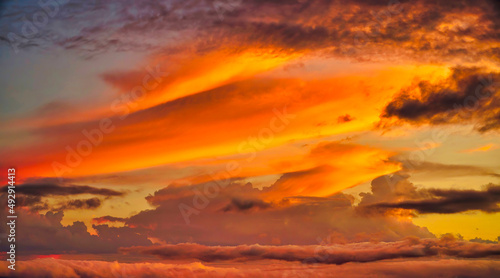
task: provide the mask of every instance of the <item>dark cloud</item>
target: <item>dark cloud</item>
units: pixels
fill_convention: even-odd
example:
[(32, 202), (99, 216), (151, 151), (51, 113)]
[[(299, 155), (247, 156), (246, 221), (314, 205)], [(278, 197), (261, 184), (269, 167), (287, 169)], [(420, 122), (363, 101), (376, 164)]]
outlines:
[(348, 114), (344, 114), (346, 115), (340, 116), (338, 117), (337, 121), (338, 123), (342, 123), (349, 122), (353, 120), (353, 117)]
[[(16, 197), (16, 206), (23, 207), (30, 207), (28, 208), (32, 211), (49, 210), (49, 206), (46, 202), (42, 201), (42, 197), (40, 196), (30, 196), (22, 195), (18, 194)], [(6, 200), (5, 194), (0, 197), (0, 200)]]
[(40, 196), (30, 196), (18, 195), (16, 199), (17, 205), (22, 206), (30, 206), (41, 203), (42, 201), (42, 197)]
[[(109, 51), (162, 51), (170, 54), (187, 44), (198, 53), (232, 45), (237, 49), (252, 47), (271, 47), (285, 51), (309, 52), (314, 51), (336, 56), (347, 56), (353, 59), (392, 59), (399, 56), (410, 56), (415, 59), (432, 61), (458, 58), (468, 61), (478, 61), (482, 58), (500, 61), (495, 42), (500, 41), (498, 4), (488, 0), (450, 2), (446, 1), (341, 1), (327, 0), (295, 1), (217, 1), (176, 0), (171, 1), (127, 1), (116, 3), (97, 1), (76, 1), (62, 7), (58, 16), (51, 18), (49, 24), (32, 35), (23, 36), (16, 48), (45, 47), (56, 47), (78, 51), (90, 56)], [(0, 39), (7, 44), (11, 39), (9, 33), (22, 34), (22, 15), (29, 17), (39, 8), (34, 0), (25, 5), (13, 4), (6, 5), (4, 15), (0, 21)], [(453, 18), (462, 18), (463, 22), (457, 25)]]
[[(59, 211), (64, 210), (92, 209), (95, 209), (101, 206), (102, 202), (99, 198), (79, 199), (75, 199), (64, 201), (59, 201), (56, 205), (51, 204), (40, 196), (33, 196), (29, 195), (17, 194), (16, 197), (16, 206), (28, 208), (32, 212), (37, 212), (45, 210)], [(4, 194), (0, 196), (0, 200), (4, 200), (6, 203), (6, 195)]]
[(77, 199), (68, 201), (62, 204), (58, 209), (59, 210), (80, 209), (95, 209), (101, 206), (101, 200), (97, 198), (91, 198), (89, 199)]
[(500, 206), (497, 204), (500, 203), (500, 186), (491, 184), (484, 190), (461, 190), (429, 189), (423, 189), (418, 192), (421, 193), (425, 193), (428, 197), (423, 199), (421, 198), (414, 200), (407, 200), (396, 202), (383, 202), (372, 205), (372, 207), (379, 208), (398, 208), (414, 210), (419, 213), (423, 214), (430, 213), (436, 213), (445, 214), (456, 213), (475, 210), (491, 213), (500, 212)]
[(338, 265), (350, 262), (371, 262), (390, 259), (447, 256), (458, 258), (484, 258), (500, 256), (500, 244), (485, 244), (460, 241), (447, 237), (440, 239), (419, 239), (413, 238), (408, 240), (389, 243), (358, 243), (324, 246), (320, 245), (304, 246), (291, 245), (273, 246), (251, 245), (227, 246), (208, 246), (196, 244), (185, 244), (139, 247), (122, 248), (121, 251), (125, 252), (145, 254), (157, 256), (163, 259), (174, 260), (199, 260), (204, 262), (231, 261), (275, 260), (310, 263), (336, 264)]
[(270, 208), (272, 205), (271, 203), (265, 202), (261, 200), (245, 200), (234, 198), (233, 198), (229, 204), (222, 209), (223, 212), (227, 212), (234, 211), (241, 212), (254, 210), (258, 210)]
[[(40, 196), (33, 196), (29, 195), (17, 194), (16, 197), (16, 206), (28, 208), (32, 212), (37, 212), (45, 210), (58, 211), (72, 210), (87, 209), (94, 209), (99, 208), (102, 204), (101, 199), (95, 197), (86, 199), (74, 199), (62, 201), (57, 202), (57, 204), (52, 204), (45, 199)], [(6, 200), (6, 195), (0, 195), (0, 200)]]
[(485, 186), (484, 190), (429, 189), (425, 188), (419, 189), (409, 181), (409, 175), (399, 174), (380, 176), (371, 182), (371, 193), (361, 193), (361, 201), (356, 208), (359, 213), (366, 214), (375, 215), (379, 213), (398, 214), (407, 214), (412, 212), (395, 211), (391, 209), (404, 209), (414, 211), (421, 214), (430, 213), (437, 213), (446, 214), (477, 210), (492, 213), (499, 212), (500, 194), (500, 186), (491, 184)]
[[(62, 185), (51, 183), (24, 183), (16, 186), (16, 193), (33, 196), (66, 196), (84, 194), (89, 194), (110, 197), (117, 196), (121, 196), (125, 193), (118, 191), (104, 188), (100, 188), (84, 185)], [(7, 192), (7, 186), (2, 187), (2, 192)]]
[[(149, 245), (151, 243), (146, 236), (140, 235), (141, 230), (129, 227), (124, 227), (117, 229), (103, 225), (92, 226), (97, 231), (97, 235), (93, 235), (88, 232), (86, 225), (82, 222), (78, 221), (66, 226), (61, 224), (64, 214), (62, 211), (56, 212), (48, 212), (45, 214), (41, 214), (24, 210), (16, 210), (16, 213), (22, 221), (18, 221), (16, 227), (16, 242), (17, 252), (23, 255), (38, 254), (36, 255), (47, 254), (104, 253), (113, 253), (117, 251), (117, 248), (138, 245)], [(1, 240), (7, 242), (6, 234), (3, 234)], [(6, 251), (7, 245), (3, 245), (2, 251)], [(5, 218), (5, 214), (1, 215)]]
[(496, 241), (488, 240), (487, 240), (480, 238), (477, 237), (473, 239), (468, 240), (471, 242), (482, 243), (494, 244), (498, 244), (500, 240), (500, 236), (499, 236)]
[[(85, 199), (74, 199), (66, 200), (70, 197), (84, 194), (101, 196), (106, 198), (122, 196), (126, 193), (104, 188), (99, 188), (85, 185), (65, 184), (63, 185), (51, 182), (53, 180), (49, 178), (47, 179), (29, 179), (26, 183), (18, 185), (15, 187), (17, 202), (16, 206), (23, 207), (27, 207), (33, 212), (45, 210), (52, 210), (56, 211), (63, 210), (88, 209), (95, 209), (101, 206), (102, 200), (96, 197)], [(6, 198), (6, 194), (8, 187), (5, 186), (0, 190), (5, 193), (0, 195), (0, 200)], [(57, 204), (50, 204), (49, 199), (57, 198)], [(66, 199), (61, 201), (61, 198)]]
[(500, 78), (500, 74), (495, 72), (489, 72), (476, 68), (454, 68), (449, 78), (433, 84), (427, 81), (420, 81), (416, 84), (402, 90), (385, 108), (381, 116), (384, 119), (395, 119), (416, 124), (426, 123), (431, 124), (468, 123), (477, 123), (477, 129), (481, 132), (498, 129), (500, 125)]
[[(290, 23), (266, 23), (262, 22), (254, 23), (241, 22), (232, 27), (233, 28), (232, 32), (246, 35), (245, 41), (248, 43), (264, 43), (268, 46), (277, 46), (286, 50), (301, 51), (312, 49), (317, 49), (325, 47), (332, 42), (335, 36), (332, 32), (334, 32), (323, 26), (306, 26)], [(235, 24), (234, 23), (226, 23), (228, 24)]]
[(395, 161), (400, 161), (405, 170), (410, 170), (413, 172), (417, 172), (428, 173), (434, 176), (446, 177), (469, 176), (483, 176), (500, 177), (500, 174), (496, 173), (493, 171), (487, 168), (470, 165), (448, 164), (436, 163), (423, 161), (417, 161), (413, 163), (411, 160), (406, 160), (403, 159)]

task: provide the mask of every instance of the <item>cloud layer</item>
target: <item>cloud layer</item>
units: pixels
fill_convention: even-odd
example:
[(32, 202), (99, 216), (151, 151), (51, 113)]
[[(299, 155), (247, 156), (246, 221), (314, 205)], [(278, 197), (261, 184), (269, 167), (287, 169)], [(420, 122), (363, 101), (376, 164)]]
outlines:
[(500, 273), (500, 265), (497, 261), (487, 260), (478, 260), (470, 261), (450, 259), (444, 259), (432, 261), (395, 261), (358, 264), (330, 265), (305, 265), (294, 263), (270, 263), (266, 265), (261, 264), (255, 265), (248, 263), (226, 267), (218, 265), (213, 266), (199, 263), (183, 264), (143, 263), (125, 263), (97, 261), (42, 259), (28, 261), (22, 261), (14, 276), (6, 266), (6, 262), (1, 262), (0, 275), (5, 275), (9, 277), (31, 277), (35, 278), (48, 277), (73, 278), (82, 277), (114, 277), (118, 278), (131, 277), (149, 278), (170, 276), (177, 277), (257, 277), (273, 278), (294, 277), (331, 277), (332, 273), (341, 277), (363, 278), (376, 275), (376, 277), (389, 278), (406, 277), (410, 278), (429, 277), (435, 276), (449, 278), (462, 276), (484, 278), (497, 277)]
[[(499, 8), (495, 1), (463, 1), (459, 3), (428, 1), (413, 2), (409, 1), (329, 1), (323, 0), (278, 2), (254, 1), (215, 2), (192, 1), (136, 2), (119, 3), (115, 5), (92, 1), (91, 5), (83, 1), (61, 6), (59, 15), (37, 31), (23, 36), (20, 23), (9, 26), (7, 22), (21, 21), (16, 5), (5, 5), (6, 15), (0, 26), (3, 31), (2, 42), (15, 41), (18, 49), (36, 46), (46, 47), (51, 46), (80, 51), (90, 56), (109, 51), (176, 50), (180, 45), (187, 44), (201, 52), (230, 45), (237, 49), (252, 47), (274, 48), (290, 52), (320, 52), (324, 54), (359, 59), (375, 59), (380, 60), (406, 56), (414, 59), (445, 60), (461, 59), (471, 61), (487, 58), (498, 62), (499, 27)], [(14, 40), (8, 33), (14, 33), (23, 39)], [(36, 11), (36, 5), (26, 5), (31, 8)], [(80, 30), (76, 34), (67, 30)], [(107, 15), (105, 22), (102, 15)]]
[(307, 263), (340, 264), (351, 262), (370, 262), (382, 260), (401, 258), (411, 258), (441, 256), (446, 256), (458, 258), (483, 258), (500, 256), (500, 244), (483, 244), (457, 241), (450, 237), (446, 237), (440, 240), (434, 239), (419, 239), (415, 238), (410, 240), (390, 243), (355, 243), (343, 245), (321, 246), (294, 246), (290, 245), (274, 246), (249, 245), (233, 246), (206, 246), (195, 244), (185, 244), (141, 247), (121, 248), (122, 252), (137, 253), (152, 255), (168, 260), (183, 260), (196, 259), (204, 262), (225, 261), (279, 260), (286, 261), (293, 261)]
[[(84, 185), (67, 184), (47, 183), (42, 179), (28, 179), (29, 182), (17, 185), (15, 189), (17, 196), (17, 207), (28, 207), (31, 211), (50, 210), (56, 211), (69, 210), (95, 209), (101, 206), (104, 201), (97, 197), (82, 199), (75, 199), (75, 197), (83, 195), (92, 196), (98, 196), (102, 198), (121, 197), (126, 193), (119, 191), (105, 188), (101, 188)], [(5, 200), (9, 186), (6, 185), (0, 189), (4, 193), (0, 195), (0, 199)]]

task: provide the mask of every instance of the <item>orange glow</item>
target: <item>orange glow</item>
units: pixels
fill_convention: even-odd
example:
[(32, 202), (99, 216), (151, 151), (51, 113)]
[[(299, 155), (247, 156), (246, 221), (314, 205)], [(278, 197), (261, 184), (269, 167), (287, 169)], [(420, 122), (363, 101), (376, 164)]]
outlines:
[(462, 152), (466, 153), (481, 152), (485, 152), (496, 149), (499, 147), (495, 144), (491, 143), (486, 145), (485, 145), (477, 148), (464, 150)]
[[(286, 79), (273, 81), (245, 82), (235, 83), (228, 93), (234, 96), (228, 100), (220, 101), (205, 98), (197, 104), (196, 109), (180, 106), (163, 118), (147, 114), (127, 117), (123, 120), (112, 117), (116, 130), (104, 136), (104, 142), (93, 148), (91, 154), (83, 158), (79, 164), (64, 173), (65, 177), (110, 173), (181, 162), (206, 157), (232, 155), (240, 153), (239, 147), (249, 138), (259, 136), (259, 132), (269, 128), (270, 122), (276, 116), (274, 111), (286, 111), (294, 116), (282, 131), (276, 132), (271, 140), (265, 144), (259, 144), (258, 152), (283, 144), (292, 140), (301, 140), (363, 130), (373, 125), (378, 119), (381, 107), (387, 97), (394, 95), (404, 82), (410, 82), (415, 76), (415, 70), (422, 76), (436, 76), (442, 69), (438, 67), (397, 67), (378, 72), (371, 72), (355, 76), (316, 81), (303, 81), (295, 79)], [(56, 144), (45, 143), (27, 153), (17, 153), (18, 162), (29, 176), (54, 176), (52, 161), (64, 164), (68, 155), (67, 146), (75, 150), (79, 143), (88, 139), (80, 133), (76, 133), (66, 140)], [(352, 115), (355, 120), (338, 124), (337, 117), (346, 114)], [(99, 128), (99, 123), (89, 125), (88, 130)], [(210, 95), (215, 96), (224, 92), (213, 91)], [(395, 79), (391, 77), (397, 72), (401, 78)], [(365, 103), (370, 103), (372, 108), (366, 109)], [(201, 136), (203, 141), (191, 140)], [(230, 91), (238, 89), (238, 93), (234, 94)], [(30, 159), (22, 159), (29, 154)], [(224, 133), (214, 131), (223, 129)], [(33, 161), (29, 165), (26, 161)]]

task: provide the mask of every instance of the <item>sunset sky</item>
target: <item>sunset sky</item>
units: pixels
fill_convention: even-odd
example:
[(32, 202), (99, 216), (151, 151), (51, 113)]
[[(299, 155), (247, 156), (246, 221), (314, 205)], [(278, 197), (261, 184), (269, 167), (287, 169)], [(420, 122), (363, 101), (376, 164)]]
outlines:
[[(1, 203), (7, 208), (8, 168), (16, 168), (16, 271), (7, 268), (9, 262), (2, 258), (0, 277), (354, 277), (500, 277), (500, 4), (493, 0), (426, 1), (326, 0), (175, 0), (167, 1), (33, 0), (0, 2), (0, 141)], [(7, 256), (7, 226), (3, 224), (1, 232), (2, 255)], [(7, 222), (7, 209), (1, 211), (2, 222)]]

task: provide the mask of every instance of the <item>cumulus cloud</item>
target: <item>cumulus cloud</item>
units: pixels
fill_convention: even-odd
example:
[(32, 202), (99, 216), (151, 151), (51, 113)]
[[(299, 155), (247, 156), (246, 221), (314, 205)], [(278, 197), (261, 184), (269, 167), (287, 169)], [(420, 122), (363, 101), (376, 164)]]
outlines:
[[(138, 244), (145, 245), (151, 244), (147, 237), (140, 234), (140, 230), (129, 227), (124, 227), (120, 229), (116, 229), (105, 225), (94, 225), (93, 228), (97, 231), (97, 235), (89, 234), (87, 227), (83, 222), (77, 221), (67, 226), (61, 224), (64, 214), (62, 211), (56, 212), (49, 212), (41, 214), (20, 209), (16, 209), (18, 218), (23, 220), (16, 223), (16, 238), (19, 243), (16, 251), (24, 255), (63, 254), (86, 253), (115, 253), (119, 247), (133, 246)], [(1, 241), (7, 242), (7, 235), (3, 233)], [(1, 251), (5, 251), (6, 244)]]
[[(220, 188), (217, 182), (210, 182), (186, 186), (170, 186), (157, 191), (146, 199), (156, 208), (142, 211), (126, 219), (125, 225), (141, 228), (147, 236), (174, 243), (193, 242), (210, 245), (215, 244), (233, 245), (238, 244), (316, 244), (320, 238), (330, 242), (358, 242), (372, 240), (394, 241), (409, 236), (427, 238), (435, 237), (426, 229), (419, 227), (408, 221), (400, 221), (393, 217), (378, 215), (371, 217), (359, 213), (354, 205), (352, 196), (340, 193), (326, 197), (294, 196), (284, 197), (271, 203), (264, 198), (271, 188), (257, 189), (243, 180), (218, 181), (225, 186)], [(240, 220), (244, 212), (245, 221)], [(296, 231), (290, 234), (290, 230)]]
[(413, 199), (422, 196), (422, 193), (418, 191), (414, 184), (409, 181), (410, 176), (401, 174), (394, 174), (392, 175), (386, 175), (375, 178), (371, 183), (371, 192), (365, 193), (361, 193), (360, 196), (362, 197), (361, 201), (358, 206), (358, 208), (363, 208), (368, 206), (374, 204), (382, 202), (388, 202), (395, 201), (401, 198)]

